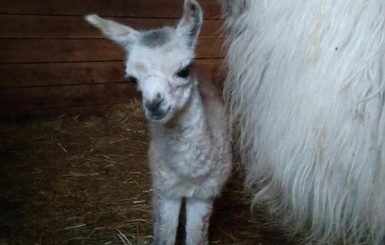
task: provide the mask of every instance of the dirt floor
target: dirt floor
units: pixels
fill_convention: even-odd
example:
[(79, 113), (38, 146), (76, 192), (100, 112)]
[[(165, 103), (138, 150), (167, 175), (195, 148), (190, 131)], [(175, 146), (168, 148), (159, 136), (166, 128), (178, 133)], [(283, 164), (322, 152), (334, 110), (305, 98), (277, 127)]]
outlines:
[[(140, 105), (136, 100), (128, 104), (111, 108), (101, 117), (74, 117), (64, 116), (49, 120), (30, 120), (22, 123), (0, 124), (0, 245), (17, 244), (27, 245), (60, 244), (151, 244), (151, 228), (150, 179), (146, 158), (148, 136)], [(263, 209), (256, 209), (251, 216), (247, 195), (242, 190), (242, 172), (240, 166), (236, 165), (234, 173), (221, 198), (217, 200), (211, 222), (210, 233), (211, 244), (292, 245), (283, 237), (284, 233), (277, 228), (272, 220)], [(183, 229), (180, 228), (179, 240), (183, 240)]]

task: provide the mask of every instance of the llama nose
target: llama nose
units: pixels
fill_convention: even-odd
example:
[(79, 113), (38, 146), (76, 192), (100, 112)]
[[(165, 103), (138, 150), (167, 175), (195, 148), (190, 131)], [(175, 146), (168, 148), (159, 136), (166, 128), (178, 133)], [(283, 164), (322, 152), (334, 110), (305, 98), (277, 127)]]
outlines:
[(150, 112), (155, 113), (160, 110), (160, 105), (162, 104), (163, 100), (163, 98), (159, 98), (159, 97), (151, 101), (145, 101), (145, 106)]

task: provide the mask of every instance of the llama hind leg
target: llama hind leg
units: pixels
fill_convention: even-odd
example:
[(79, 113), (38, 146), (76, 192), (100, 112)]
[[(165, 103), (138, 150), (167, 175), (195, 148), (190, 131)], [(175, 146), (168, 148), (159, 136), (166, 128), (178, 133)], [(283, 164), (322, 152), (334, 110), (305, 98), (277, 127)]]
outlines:
[(153, 245), (174, 245), (175, 243), (177, 229), (178, 225), (180, 209), (182, 200), (180, 199), (165, 198), (158, 195), (154, 194), (153, 199)]
[(187, 198), (186, 201), (186, 245), (204, 245), (208, 244), (208, 235), (209, 221), (212, 210), (213, 200), (210, 199), (208, 200), (192, 198)]

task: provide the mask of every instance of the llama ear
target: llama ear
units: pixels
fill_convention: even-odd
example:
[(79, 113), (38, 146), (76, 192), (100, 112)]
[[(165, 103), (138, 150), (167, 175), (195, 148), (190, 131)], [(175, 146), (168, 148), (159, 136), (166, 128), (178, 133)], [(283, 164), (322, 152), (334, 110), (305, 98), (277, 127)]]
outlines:
[(189, 46), (194, 47), (196, 43), (199, 33), (203, 20), (203, 14), (202, 10), (200, 6), (196, 0), (185, 0), (184, 7), (183, 17), (182, 18), (179, 22), (176, 29), (178, 34), (185, 38)]
[(135, 39), (139, 36), (139, 32), (128, 26), (110, 20), (104, 19), (98, 16), (99, 15), (91, 14), (93, 15), (89, 15), (85, 16), (86, 21), (87, 21), (94, 26), (100, 29), (101, 31), (107, 38), (112, 40), (124, 47), (126, 47), (135, 41)]

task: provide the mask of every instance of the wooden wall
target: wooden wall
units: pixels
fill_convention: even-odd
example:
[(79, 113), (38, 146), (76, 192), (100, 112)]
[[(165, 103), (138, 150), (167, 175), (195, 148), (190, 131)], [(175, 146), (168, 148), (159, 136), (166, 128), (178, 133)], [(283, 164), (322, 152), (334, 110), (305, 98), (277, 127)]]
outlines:
[[(55, 115), (63, 113), (81, 113), (89, 111), (96, 111), (105, 106), (127, 102), (137, 94), (132, 86), (123, 78), (123, 64), (124, 54), (121, 49), (111, 42), (103, 38), (99, 32), (84, 21), (83, 16), (87, 14), (94, 13), (143, 29), (175, 24), (182, 13), (183, 0), (39, 0), (0, 0), (0, 117), (12, 117), (20, 115)], [(205, 19), (198, 46), (196, 65), (217, 80), (223, 56), (220, 14), (220, 9), (216, 0), (200, 0), (204, 13)]]

